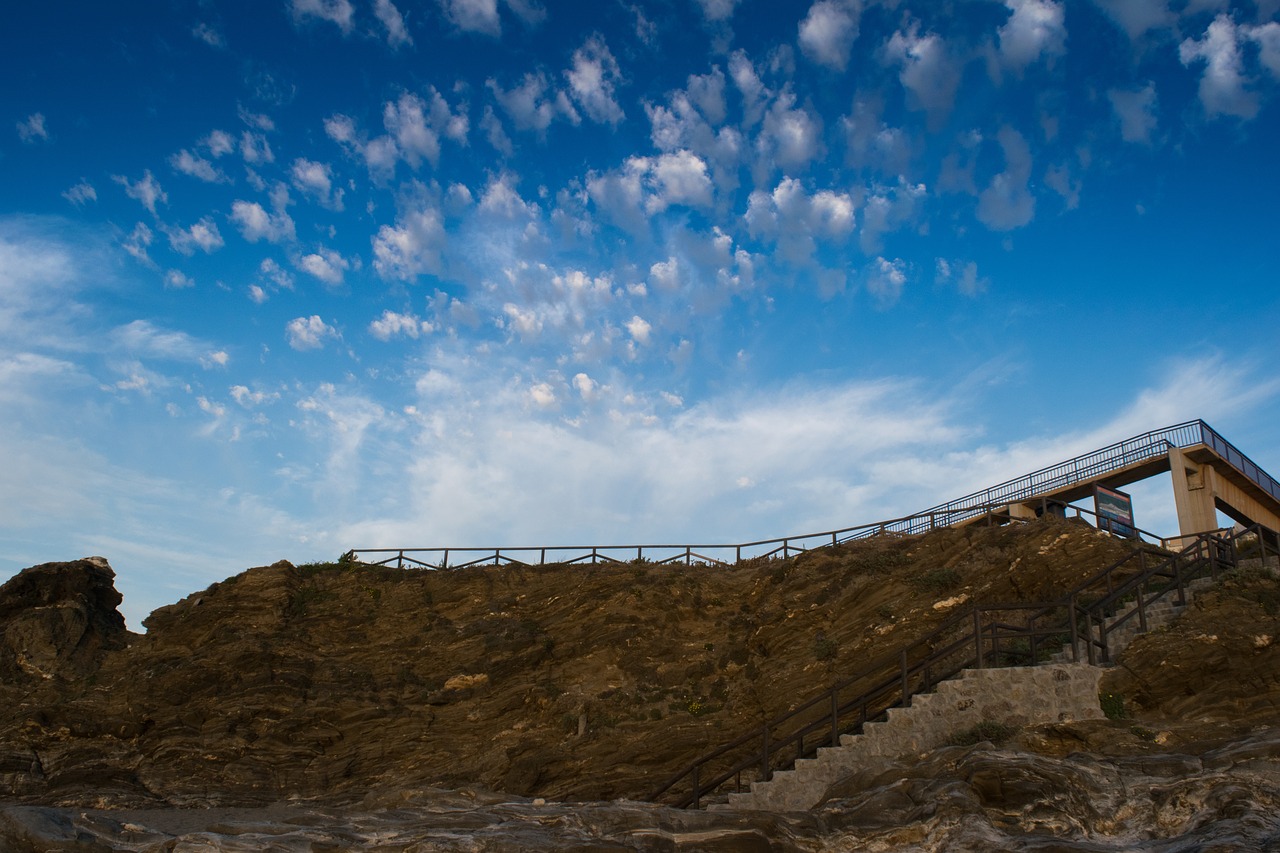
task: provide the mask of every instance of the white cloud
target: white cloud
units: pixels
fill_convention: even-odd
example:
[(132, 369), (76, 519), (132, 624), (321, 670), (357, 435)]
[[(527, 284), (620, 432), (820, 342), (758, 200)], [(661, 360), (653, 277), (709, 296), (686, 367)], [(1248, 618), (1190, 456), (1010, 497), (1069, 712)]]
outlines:
[(1259, 53), (1259, 61), (1275, 78), (1280, 78), (1280, 23), (1271, 21), (1264, 24), (1246, 29), (1248, 37), (1258, 45)]
[(390, 47), (395, 48), (413, 44), (413, 41), (407, 30), (403, 16), (391, 0), (375, 0), (374, 13), (387, 32), (387, 42)]
[(497, 0), (441, 0), (445, 14), (449, 21), (460, 30), (496, 36), (501, 35), (501, 24), (498, 12)]
[(230, 386), (230, 393), (235, 402), (245, 408), (250, 408), (263, 405), (278, 400), (281, 395), (277, 392), (267, 392), (259, 390), (252, 390), (246, 386), (240, 385)]
[(1203, 59), (1205, 67), (1199, 86), (1199, 94), (1202, 105), (1209, 116), (1227, 115), (1245, 119), (1253, 118), (1257, 113), (1259, 106), (1257, 94), (1247, 90), (1239, 41), (1241, 33), (1228, 14), (1221, 14), (1209, 25), (1201, 40), (1185, 39), (1179, 46), (1179, 57), (1184, 66), (1189, 66)]
[(344, 34), (348, 34), (352, 31), (354, 10), (349, 0), (291, 0), (291, 8), (295, 22), (300, 22), (305, 19), (312, 17), (327, 21), (337, 26)]
[(529, 390), (529, 395), (531, 399), (538, 407), (545, 408), (556, 405), (557, 399), (553, 387), (547, 383), (539, 383), (532, 386)]
[(439, 160), (441, 136), (465, 145), (470, 123), (463, 108), (455, 113), (443, 96), (433, 87), (428, 87), (425, 99), (416, 93), (404, 92), (395, 100), (383, 104), (383, 123), (388, 134), (366, 141), (350, 117), (338, 113), (325, 120), (326, 135), (363, 158), (372, 176), (377, 180), (388, 180), (393, 177), (397, 162), (402, 159), (417, 171), (424, 160), (435, 166)]
[(957, 261), (951, 262), (939, 257), (936, 261), (936, 273), (935, 282), (941, 285), (954, 285), (960, 294), (967, 296), (974, 297), (988, 290), (990, 286), (989, 280), (979, 275), (977, 264), (971, 261), (967, 262)]
[(230, 218), (239, 228), (243, 237), (248, 241), (254, 243), (264, 239), (272, 243), (278, 243), (295, 240), (295, 224), (285, 209), (280, 209), (273, 213), (268, 213), (260, 203), (241, 200), (237, 200), (233, 202)]
[(211, 47), (222, 48), (226, 46), (225, 41), (221, 34), (215, 28), (204, 22), (200, 22), (192, 28), (191, 32), (193, 36)]
[(34, 113), (24, 120), (16, 123), (17, 134), (22, 142), (30, 144), (49, 140), (49, 134), (45, 124), (46, 120), (42, 113)]
[(429, 202), (421, 201), (397, 217), (396, 226), (383, 225), (373, 239), (374, 268), (382, 278), (410, 281), (420, 275), (440, 273), (441, 267), (441, 253), (446, 243), (443, 219), (438, 209)]
[(240, 153), (245, 162), (251, 165), (259, 165), (273, 163), (275, 158), (269, 143), (264, 134), (256, 132), (244, 131), (241, 136), (240, 147)]
[(574, 53), (571, 68), (564, 72), (571, 95), (593, 121), (616, 125), (625, 117), (615, 98), (615, 89), (620, 80), (620, 70), (615, 59), (601, 36), (592, 34)]
[(578, 372), (572, 379), (572, 385), (583, 400), (591, 400), (595, 398), (599, 390), (599, 384), (586, 373)]
[(233, 153), (235, 149), (235, 140), (230, 133), (214, 129), (201, 143), (209, 152), (214, 159), (218, 159), (225, 155)]
[(680, 265), (678, 259), (673, 256), (666, 261), (658, 262), (651, 265), (649, 275), (655, 287), (661, 290), (672, 291), (676, 289), (680, 282)]
[(951, 54), (944, 39), (936, 33), (918, 34), (919, 26), (914, 21), (906, 31), (899, 30), (894, 33), (885, 48), (885, 56), (892, 63), (900, 65), (899, 80), (910, 93), (913, 107), (926, 111), (931, 125), (939, 126), (951, 110), (963, 67)]
[(1013, 14), (998, 31), (1000, 57), (1006, 66), (1020, 71), (1043, 57), (1052, 58), (1065, 54), (1066, 33), (1063, 6), (1053, 0), (1005, 0), (1005, 4)]
[(1145, 87), (1135, 90), (1112, 89), (1106, 94), (1121, 125), (1121, 135), (1124, 141), (1151, 144), (1151, 135), (1157, 125), (1157, 98), (1154, 83), (1149, 81)]
[[(113, 348), (134, 358), (152, 358), (161, 360), (194, 363), (218, 362), (218, 352), (208, 343), (185, 332), (163, 328), (145, 320), (137, 320), (112, 330), (109, 337)], [(221, 359), (224, 364), (226, 357), (224, 352)]]
[(806, 108), (795, 108), (795, 95), (788, 91), (780, 94), (765, 115), (763, 127), (756, 143), (757, 150), (786, 172), (802, 169), (822, 154), (821, 137), (822, 133), (821, 118)]
[(186, 289), (194, 286), (196, 282), (181, 271), (174, 269), (169, 269), (164, 276), (164, 286), (168, 289)]
[(652, 325), (637, 315), (633, 317), (624, 324), (629, 334), (635, 342), (643, 345), (648, 343), (652, 329)]
[(709, 21), (725, 21), (732, 17), (737, 6), (742, 0), (696, 0), (704, 16)]
[(1094, 2), (1126, 32), (1131, 39), (1136, 39), (1151, 30), (1171, 27), (1176, 21), (1176, 16), (1170, 11), (1167, 0), (1094, 0)]
[(381, 317), (371, 322), (369, 326), (370, 333), (376, 338), (383, 341), (388, 341), (392, 338), (401, 335), (416, 339), (422, 334), (429, 334), (434, 330), (432, 324), (421, 320), (410, 313), (401, 314), (385, 309)]
[(166, 228), (165, 232), (174, 251), (187, 256), (192, 256), (197, 248), (209, 254), (224, 246), (224, 241), (214, 221), (209, 217), (204, 217), (187, 229), (175, 228)]
[(324, 207), (337, 211), (343, 210), (343, 190), (333, 188), (332, 168), (327, 164), (298, 157), (292, 165), (290, 172), (292, 185), (305, 195), (312, 197)]
[(685, 149), (671, 154), (663, 154), (653, 162), (651, 176), (654, 192), (647, 205), (650, 212), (666, 209), (669, 205), (684, 205), (698, 207), (709, 207), (712, 202), (712, 183), (708, 176), (706, 163), (696, 155)]
[(345, 271), (351, 268), (351, 263), (335, 250), (320, 247), (316, 252), (304, 255), (296, 260), (295, 265), (301, 270), (329, 285), (337, 285), (343, 282)]
[(508, 218), (536, 219), (538, 215), (537, 205), (525, 201), (514, 187), (515, 177), (508, 172), (491, 178), (480, 198), (478, 208), (482, 212)]
[(145, 170), (143, 177), (137, 181), (130, 183), (126, 177), (118, 175), (113, 176), (113, 180), (124, 187), (127, 196), (140, 202), (150, 212), (155, 215), (157, 203), (168, 204), (168, 197), (149, 170)]
[(97, 194), (95, 188), (85, 180), (81, 181), (62, 193), (62, 196), (74, 205), (78, 207), (82, 206), (90, 201), (97, 201)]
[(316, 314), (309, 317), (299, 317), (289, 321), (286, 327), (286, 337), (290, 346), (296, 350), (302, 351), (322, 348), (327, 340), (339, 338), (339, 334), (334, 328), (328, 325)]
[(979, 220), (993, 230), (1004, 231), (1015, 229), (1027, 225), (1034, 218), (1035, 200), (1028, 187), (1032, 166), (1030, 149), (1022, 135), (1016, 130), (1006, 124), (998, 133), (998, 140), (1003, 150), (1006, 163), (1006, 170), (994, 176), (990, 184), (980, 195), (977, 213)]
[(841, 242), (854, 230), (856, 209), (854, 199), (846, 193), (824, 190), (809, 194), (802, 183), (794, 178), (785, 178), (770, 193), (759, 189), (750, 194), (745, 218), (751, 235), (777, 242), (779, 257), (793, 263), (807, 263), (818, 246), (815, 238)]
[(210, 183), (225, 182), (227, 178), (212, 162), (186, 149), (182, 149), (169, 158), (170, 165), (174, 170)]
[(799, 26), (799, 42), (802, 50), (811, 60), (838, 71), (843, 71), (847, 64), (852, 46), (859, 33), (859, 19), (862, 11), (860, 0), (818, 0), (810, 8)]
[(907, 280), (906, 275), (907, 263), (900, 259), (889, 260), (878, 256), (869, 267), (867, 285), (868, 292), (873, 296), (879, 308), (887, 308), (897, 303)]
[(565, 91), (551, 91), (549, 82), (543, 73), (526, 73), (520, 85), (510, 90), (505, 90), (491, 77), (486, 84), (505, 113), (519, 130), (531, 130), (542, 134), (558, 116), (574, 124), (580, 123), (580, 116)]
[(148, 247), (153, 243), (154, 235), (150, 228), (142, 222), (138, 222), (128, 236), (123, 240), (122, 245), (125, 250), (137, 260), (150, 267), (154, 267), (154, 263), (150, 258), (147, 251)]

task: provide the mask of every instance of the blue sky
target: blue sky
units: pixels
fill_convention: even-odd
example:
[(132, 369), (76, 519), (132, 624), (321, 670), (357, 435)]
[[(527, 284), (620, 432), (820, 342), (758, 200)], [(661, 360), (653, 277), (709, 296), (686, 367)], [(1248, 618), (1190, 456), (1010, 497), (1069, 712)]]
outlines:
[[(149, 610), (253, 564), (335, 557), (352, 546), (731, 541), (838, 527), (908, 512), (1148, 429), (1202, 416), (1273, 473), (1280, 473), (1276, 141), (1280, 136), (1280, 0), (1009, 0), (1002, 2), (422, 0), (154, 0), (127, 4), (15, 4), (0, 39), (0, 449), (0, 575), (35, 563), (101, 553), (114, 563), (133, 628)], [(1138, 488), (1140, 524), (1174, 532), (1159, 484)]]

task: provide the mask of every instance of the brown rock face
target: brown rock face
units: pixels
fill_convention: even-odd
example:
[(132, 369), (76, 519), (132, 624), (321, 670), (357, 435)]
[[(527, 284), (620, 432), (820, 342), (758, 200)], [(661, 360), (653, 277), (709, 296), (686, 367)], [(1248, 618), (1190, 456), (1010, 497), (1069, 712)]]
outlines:
[[(89, 647), (103, 651), (97, 670), (76, 678), (30, 676), (0, 691), (0, 795), (41, 803), (88, 805), (252, 805), (297, 795), (342, 801), (374, 791), (478, 785), (512, 794), (560, 799), (640, 798), (685, 763), (821, 690), (843, 673), (925, 634), (969, 601), (1044, 600), (1115, 560), (1128, 546), (1073, 523), (1047, 521), (1024, 526), (943, 531), (921, 537), (857, 542), (787, 560), (750, 562), (731, 568), (637, 565), (480, 567), (449, 571), (413, 571), (327, 564), (296, 567), (286, 562), (247, 571), (150, 615), (147, 635), (111, 645), (106, 628), (81, 631), (79, 646), (38, 641), (27, 620), (40, 619), (50, 637), (63, 623), (40, 611), (72, 596), (15, 599), (32, 603), (5, 611), (4, 634), (34, 638), (11, 648), (29, 661), (55, 647), (70, 662)], [(118, 602), (113, 592), (85, 584), (84, 600)]]
[(42, 564), (24, 570), (0, 587), (0, 678), (9, 683), (51, 678), (82, 679), (94, 672), (107, 652), (125, 647), (129, 636), (123, 618), (116, 609), (123, 599), (114, 587), (114, 572), (103, 558), (92, 557), (71, 562)]

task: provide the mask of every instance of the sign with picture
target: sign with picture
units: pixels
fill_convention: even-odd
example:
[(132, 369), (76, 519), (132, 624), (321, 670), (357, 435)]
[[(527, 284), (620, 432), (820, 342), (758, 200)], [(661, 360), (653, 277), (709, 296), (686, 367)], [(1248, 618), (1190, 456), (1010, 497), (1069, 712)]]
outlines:
[(1133, 539), (1136, 535), (1131, 495), (1126, 493), (1100, 485), (1095, 484), (1095, 506), (1098, 519), (1098, 527), (1119, 536)]

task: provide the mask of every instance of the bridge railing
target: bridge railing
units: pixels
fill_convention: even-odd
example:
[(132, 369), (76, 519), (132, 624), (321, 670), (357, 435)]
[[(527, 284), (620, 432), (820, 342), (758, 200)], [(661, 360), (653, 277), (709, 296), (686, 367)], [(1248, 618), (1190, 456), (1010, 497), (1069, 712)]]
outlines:
[[(482, 565), (512, 565), (521, 566), (591, 564), (629, 564), (726, 566), (753, 559), (790, 558), (817, 548), (833, 546), (874, 535), (914, 535), (984, 516), (987, 524), (999, 524), (1019, 520), (1008, 516), (1006, 503), (986, 506), (955, 508), (823, 532), (733, 544), (584, 546), (387, 548), (355, 549), (347, 553), (346, 559), (367, 565), (430, 569), (459, 569)], [(1097, 526), (1097, 515), (1092, 510), (1042, 499), (1040, 513), (1084, 518)], [(1148, 531), (1135, 528), (1135, 535), (1164, 548), (1168, 541)]]

